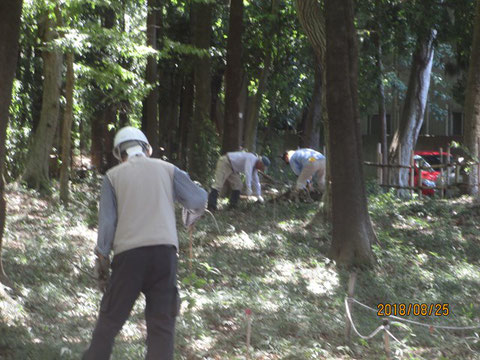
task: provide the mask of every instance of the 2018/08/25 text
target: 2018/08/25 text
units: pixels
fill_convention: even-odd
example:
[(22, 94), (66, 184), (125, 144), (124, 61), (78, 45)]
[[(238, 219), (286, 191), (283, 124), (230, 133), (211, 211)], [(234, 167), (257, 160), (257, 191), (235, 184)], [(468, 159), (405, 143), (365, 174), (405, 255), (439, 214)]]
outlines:
[(398, 304), (394, 303), (393, 304), (387, 303), (379, 303), (377, 306), (377, 316), (408, 316), (412, 315), (417, 316), (447, 316), (450, 314), (449, 303), (432, 303), (428, 304), (426, 303), (402, 303)]

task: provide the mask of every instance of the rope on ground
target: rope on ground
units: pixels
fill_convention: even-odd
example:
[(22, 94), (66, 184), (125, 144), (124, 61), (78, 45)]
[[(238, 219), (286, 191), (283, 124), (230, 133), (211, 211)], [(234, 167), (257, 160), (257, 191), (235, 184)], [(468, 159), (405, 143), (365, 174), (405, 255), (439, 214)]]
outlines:
[(221, 231), (220, 230), (217, 222), (215, 218), (215, 217), (212, 212), (207, 209), (205, 209), (205, 212), (209, 213), (212, 217), (216, 226), (218, 233), (219, 234), (221, 235)]
[(398, 343), (402, 345), (403, 346), (405, 346), (405, 344), (399, 340), (387, 329), (385, 329), (386, 333), (393, 339)]
[[(471, 330), (480, 329), (480, 325), (459, 327), (460, 326), (450, 326), (440, 325), (428, 324), (396, 316), (392, 315), (388, 316), (385, 316), (385, 318), (390, 318), (398, 320), (400, 322), (405, 322), (429, 328), (429, 329), (433, 328), (449, 330)], [(376, 313), (379, 311), (372, 308), (360, 302), (352, 297), (346, 297), (346, 301), (350, 300), (363, 307), (372, 311)]]
[(356, 328), (352, 318), (351, 315), (348, 303), (348, 298), (349, 297), (345, 298), (345, 304), (347, 316), (352, 326), (352, 328), (357, 335), (361, 338), (365, 340), (367, 340), (371, 339), (379, 333), (380, 331), (385, 329), (385, 325), (381, 325), (374, 330), (370, 335), (366, 336), (360, 334)]

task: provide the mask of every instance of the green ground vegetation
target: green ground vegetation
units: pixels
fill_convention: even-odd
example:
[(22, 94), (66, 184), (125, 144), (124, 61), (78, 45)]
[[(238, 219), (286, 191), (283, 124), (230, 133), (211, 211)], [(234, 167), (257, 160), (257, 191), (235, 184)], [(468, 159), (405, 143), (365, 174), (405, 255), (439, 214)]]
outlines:
[[(197, 224), (193, 236), (194, 259), (190, 270), (188, 256), (188, 233), (178, 224), (181, 247), (178, 278), (182, 301), (176, 336), (176, 359), (244, 359), (246, 350), (246, 309), (252, 309), (251, 359), (385, 359), (382, 335), (366, 342), (353, 334), (350, 347), (344, 343), (345, 315), (344, 303), (348, 273), (338, 269), (326, 256), (331, 241), (329, 224), (313, 221), (319, 203), (308, 204), (277, 201), (260, 205), (243, 201), (237, 210), (220, 210), (215, 215), (216, 221), (208, 214)], [(97, 314), (101, 294), (96, 289), (92, 274), (99, 178), (93, 177), (89, 180), (73, 184), (72, 205), (67, 209), (56, 199), (46, 199), (13, 183), (7, 189), (8, 211), (4, 256), (5, 268), (16, 289), (0, 287), (0, 359), (78, 359), (88, 343)], [(378, 303), (449, 303), (449, 316), (409, 317), (425, 323), (459, 326), (471, 326), (480, 323), (478, 302), (480, 249), (480, 206), (469, 197), (448, 200), (434, 199), (417, 199), (405, 202), (390, 194), (370, 194), (369, 205), (379, 243), (373, 246), (376, 257), (376, 267), (358, 274), (355, 298), (375, 308)], [(402, 344), (391, 341), (392, 357), (398, 359), (480, 359), (477, 332), (436, 330), (406, 324), (392, 325), (391, 331)], [(113, 359), (142, 359), (145, 351), (144, 342), (146, 331), (141, 297), (116, 342)], [(368, 334), (381, 324), (381, 319), (370, 311), (355, 305), (353, 317), (359, 332)]]

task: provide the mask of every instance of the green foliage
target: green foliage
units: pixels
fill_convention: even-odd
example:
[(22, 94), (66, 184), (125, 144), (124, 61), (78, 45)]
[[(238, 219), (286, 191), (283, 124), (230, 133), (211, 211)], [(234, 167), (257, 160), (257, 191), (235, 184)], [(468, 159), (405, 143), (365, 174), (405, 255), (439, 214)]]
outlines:
[[(19, 121), (13, 121), (7, 129), (6, 140), (6, 170), (5, 174), (7, 182), (14, 180), (20, 175), (23, 169), (22, 165), (24, 164), (27, 156), (29, 140), (31, 136), (31, 129), (27, 124), (23, 124)], [(22, 105), (27, 101), (26, 97), (29, 95), (21, 92), (21, 82), (15, 79), (12, 91), (12, 102), (10, 108), (10, 116), (15, 119), (19, 119), (22, 117), (21, 113), (23, 110)]]
[[(193, 238), (194, 257), (191, 270), (188, 265), (188, 235), (179, 223), (180, 254), (178, 275), (182, 299), (182, 311), (177, 323), (177, 359), (202, 358), (238, 359), (245, 353), (245, 308), (252, 309), (252, 356), (285, 359), (352, 358), (379, 359), (384, 353), (381, 336), (367, 342), (354, 336), (351, 348), (343, 345), (345, 287), (347, 274), (337, 270), (326, 257), (331, 239), (329, 224), (317, 223), (312, 229), (306, 227), (317, 211), (317, 204), (294, 204), (278, 201), (261, 205), (242, 202), (236, 211), (219, 210), (215, 215), (219, 230), (209, 214), (197, 223)], [(72, 208), (66, 209), (55, 200), (47, 202), (35, 192), (19, 188), (7, 187), (9, 206), (4, 256), (6, 271), (19, 289), (17, 296), (0, 293), (0, 354), (7, 359), (78, 359), (89, 340), (97, 313), (100, 296), (91, 277), (95, 233), (89, 230), (100, 185), (100, 178), (91, 177), (74, 185)], [(476, 242), (480, 209), (470, 198), (461, 198), (450, 202), (432, 199), (403, 202), (391, 193), (370, 195), (370, 211), (380, 242), (373, 246), (377, 261), (376, 268), (358, 275), (355, 298), (373, 307), (380, 303), (450, 303), (451, 316), (411, 319), (428, 323), (469, 326), (478, 322), (477, 295), (480, 255)], [(472, 353), (463, 345), (466, 340), (472, 349), (478, 351), (478, 342), (459, 333), (444, 331), (430, 334), (427, 328), (419, 328), (411, 324), (393, 324), (391, 330), (406, 346), (391, 343), (393, 351), (403, 351), (403, 358), (432, 359), (431, 354), (439, 352), (447, 359), (473, 359)], [(144, 301), (141, 297), (116, 342), (112, 359), (141, 358), (145, 355), (143, 308)], [(354, 307), (354, 320), (360, 332), (367, 333), (379, 325), (380, 319), (369, 311)]]

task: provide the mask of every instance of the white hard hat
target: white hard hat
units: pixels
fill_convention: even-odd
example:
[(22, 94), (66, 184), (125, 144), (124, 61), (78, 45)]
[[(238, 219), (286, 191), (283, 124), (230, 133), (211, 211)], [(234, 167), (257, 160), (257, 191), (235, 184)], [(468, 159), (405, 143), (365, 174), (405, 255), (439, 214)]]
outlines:
[(113, 154), (117, 159), (121, 160), (120, 147), (121, 144), (130, 141), (138, 141), (144, 143), (146, 147), (149, 156), (151, 155), (152, 149), (145, 134), (140, 130), (131, 126), (127, 126), (119, 130), (115, 136), (114, 141)]

